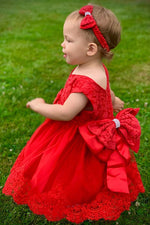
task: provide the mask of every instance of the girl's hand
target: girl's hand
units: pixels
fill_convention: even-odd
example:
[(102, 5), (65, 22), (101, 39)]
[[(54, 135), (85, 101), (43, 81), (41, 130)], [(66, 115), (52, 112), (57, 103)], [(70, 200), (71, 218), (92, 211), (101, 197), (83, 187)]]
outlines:
[(40, 107), (38, 106), (45, 103), (44, 99), (40, 98), (35, 98), (37, 99), (34, 99), (30, 101), (26, 104), (26, 107), (31, 109), (32, 110), (36, 112), (37, 106)]
[(124, 109), (124, 102), (119, 98), (115, 96), (115, 98), (113, 104), (113, 108), (114, 112), (118, 113), (120, 111)]

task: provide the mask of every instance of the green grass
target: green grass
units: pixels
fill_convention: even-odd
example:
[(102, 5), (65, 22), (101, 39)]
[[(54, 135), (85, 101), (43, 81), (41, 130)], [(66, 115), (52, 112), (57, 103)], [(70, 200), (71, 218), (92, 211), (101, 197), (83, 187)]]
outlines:
[[(32, 112), (25, 107), (27, 101), (36, 97), (42, 97), (48, 102), (52, 102), (58, 91), (63, 86), (72, 67), (66, 64), (62, 56), (62, 50), (59, 44), (63, 41), (62, 31), (62, 27), (66, 16), (72, 11), (88, 3), (88, 1), (54, 0), (0, 0), (0, 188), (1, 190), (13, 164), (20, 151), (24, 146), (37, 126), (43, 122), (43, 117)], [(149, 225), (150, 203), (149, 195), (150, 183), (148, 176), (150, 173), (149, 165), (150, 161), (150, 70), (150, 50), (149, 46), (150, 36), (150, 5), (149, 0), (100, 0), (102, 5), (113, 10), (121, 22), (122, 26), (122, 41), (116, 49), (114, 59), (107, 66), (109, 70), (110, 76), (111, 87), (119, 97), (125, 101), (125, 107), (140, 107), (140, 111), (138, 115), (142, 130), (141, 143), (141, 147), (139, 152), (136, 157), (138, 165), (146, 191), (145, 193), (140, 195), (138, 199), (140, 206), (133, 203), (129, 212), (124, 212), (116, 222), (85, 222), (82, 224), (136, 225)], [(60, 222), (53, 223), (49, 222), (42, 216), (35, 215), (29, 210), (27, 206), (18, 206), (9, 198), (0, 193), (0, 225), (20, 225), (71, 224), (65, 220)], [(99, 3), (99, 0), (91, 0), (90, 3)]]

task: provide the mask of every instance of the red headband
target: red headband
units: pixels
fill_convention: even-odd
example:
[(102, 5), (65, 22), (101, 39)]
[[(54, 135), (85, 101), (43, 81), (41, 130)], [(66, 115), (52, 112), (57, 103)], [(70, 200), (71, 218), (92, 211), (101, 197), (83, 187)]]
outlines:
[(104, 37), (98, 27), (95, 20), (92, 15), (93, 7), (92, 5), (87, 5), (83, 7), (79, 10), (79, 14), (86, 16), (82, 19), (80, 26), (81, 29), (90, 29), (90, 27), (93, 31), (96, 37), (103, 48), (104, 49), (106, 49), (108, 53), (110, 51), (109, 47)]

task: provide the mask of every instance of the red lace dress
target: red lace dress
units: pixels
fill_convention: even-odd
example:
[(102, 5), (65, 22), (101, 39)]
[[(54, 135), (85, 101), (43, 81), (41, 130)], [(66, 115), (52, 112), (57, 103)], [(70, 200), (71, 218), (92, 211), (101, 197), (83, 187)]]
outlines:
[[(18, 204), (27, 204), (34, 213), (39, 214), (43, 214), (49, 221), (57, 221), (65, 218), (71, 222), (80, 223), (87, 219), (94, 220), (98, 220), (102, 218), (106, 220), (116, 220), (124, 210), (128, 210), (132, 201), (136, 200), (139, 193), (144, 192), (144, 188), (137, 167), (133, 154), (130, 154), (129, 149), (137, 150), (139, 143), (139, 129), (136, 131), (137, 123), (135, 116), (136, 112), (132, 109), (128, 109), (118, 114), (118, 122), (120, 121), (120, 128), (116, 128), (116, 123), (113, 119), (113, 113), (109, 85), (108, 73), (105, 67), (107, 78), (107, 87), (106, 91), (91, 79), (85, 76), (70, 74), (70, 75), (64, 87), (58, 94), (53, 104), (63, 104), (67, 98), (71, 93), (80, 92), (84, 93), (87, 97), (93, 109), (90, 111), (84, 110), (72, 120), (68, 122), (56, 121), (48, 119), (36, 130), (27, 144), (21, 152), (16, 161), (7, 180), (3, 189), (4, 194), (13, 196), (14, 201)], [(132, 125), (127, 129), (124, 124)], [(135, 135), (132, 135), (133, 130), (136, 130)]]

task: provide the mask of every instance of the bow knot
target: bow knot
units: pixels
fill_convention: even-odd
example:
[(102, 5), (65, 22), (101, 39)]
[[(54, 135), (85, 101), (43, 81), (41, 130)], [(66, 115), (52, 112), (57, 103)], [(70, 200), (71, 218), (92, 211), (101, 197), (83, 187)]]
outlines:
[(90, 15), (91, 17), (91, 13), (89, 12), (85, 12), (85, 16)]
[(115, 119), (111, 120), (112, 119), (107, 119), (88, 122), (88, 123), (80, 127), (79, 128), (80, 133), (83, 138), (89, 147), (89, 148), (97, 157), (100, 160), (107, 163), (107, 184), (108, 188), (112, 191), (118, 192), (129, 193), (128, 185), (128, 181), (126, 171), (126, 167), (130, 159), (130, 155), (129, 148), (130, 148), (137, 153), (139, 149), (140, 141), (141, 130), (140, 125), (138, 121), (135, 117), (139, 110), (140, 109), (136, 109), (129, 108), (123, 110), (118, 113)]
[(115, 122), (116, 125), (116, 128), (119, 128), (120, 126), (120, 121), (119, 120), (115, 118), (115, 119), (112, 120)]

